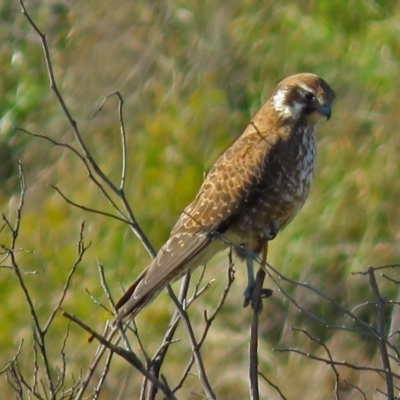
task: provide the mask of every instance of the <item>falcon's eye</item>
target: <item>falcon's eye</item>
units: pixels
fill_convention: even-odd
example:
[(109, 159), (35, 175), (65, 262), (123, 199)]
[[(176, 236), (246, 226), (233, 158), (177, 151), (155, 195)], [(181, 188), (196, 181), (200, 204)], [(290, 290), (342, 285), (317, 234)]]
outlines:
[(307, 92), (304, 93), (304, 97), (306, 101), (311, 103), (316, 101), (316, 96), (312, 93), (307, 91)]

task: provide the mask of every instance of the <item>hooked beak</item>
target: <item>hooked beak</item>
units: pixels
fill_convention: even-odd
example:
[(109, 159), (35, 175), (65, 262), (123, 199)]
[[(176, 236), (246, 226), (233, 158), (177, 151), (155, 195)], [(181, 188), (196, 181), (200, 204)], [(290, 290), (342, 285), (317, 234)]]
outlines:
[(319, 112), (329, 120), (331, 116), (331, 106), (327, 104), (326, 104), (319, 106)]

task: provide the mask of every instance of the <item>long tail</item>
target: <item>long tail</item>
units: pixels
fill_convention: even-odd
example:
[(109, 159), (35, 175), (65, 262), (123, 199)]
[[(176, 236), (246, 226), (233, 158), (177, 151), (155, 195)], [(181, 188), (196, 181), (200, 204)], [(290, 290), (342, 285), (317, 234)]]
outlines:
[(158, 293), (154, 291), (147, 293), (147, 295), (137, 299), (137, 301), (134, 305), (129, 307), (125, 306), (130, 300), (134, 299), (134, 293), (137, 287), (142, 281), (146, 277), (147, 267), (138, 277), (135, 281), (127, 290), (116, 304), (116, 309), (119, 311), (115, 319), (114, 323), (119, 323), (123, 319), (129, 315), (133, 318), (144, 308), (151, 302)]

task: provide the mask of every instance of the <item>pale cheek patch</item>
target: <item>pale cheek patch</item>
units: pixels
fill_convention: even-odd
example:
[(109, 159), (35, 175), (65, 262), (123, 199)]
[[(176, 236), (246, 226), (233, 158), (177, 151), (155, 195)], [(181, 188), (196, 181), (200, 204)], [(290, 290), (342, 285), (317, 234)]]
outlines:
[(280, 116), (280, 117), (284, 119), (289, 118), (297, 118), (300, 114), (304, 106), (300, 103), (296, 102), (295, 101), (293, 105), (289, 105), (286, 103), (288, 90), (284, 89), (281, 89), (274, 95), (273, 100), (274, 107), (277, 112)]
[(291, 117), (292, 113), (291, 112), (291, 108), (284, 102), (286, 102), (286, 98), (287, 90), (281, 89), (273, 96), (273, 101), (274, 107), (278, 114), (283, 118), (287, 118)]

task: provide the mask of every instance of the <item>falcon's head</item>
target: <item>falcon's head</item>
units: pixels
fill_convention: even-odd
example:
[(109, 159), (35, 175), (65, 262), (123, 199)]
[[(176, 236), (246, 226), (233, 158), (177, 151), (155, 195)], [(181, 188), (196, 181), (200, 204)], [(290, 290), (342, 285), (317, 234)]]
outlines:
[(329, 120), (331, 113), (331, 106), (335, 97), (335, 93), (327, 83), (323, 79), (316, 75), (309, 73), (300, 73), (289, 77), (280, 82), (272, 98), (273, 106), (283, 120), (291, 119), (296, 120), (302, 117), (306, 119), (311, 123), (315, 123), (319, 120)]

